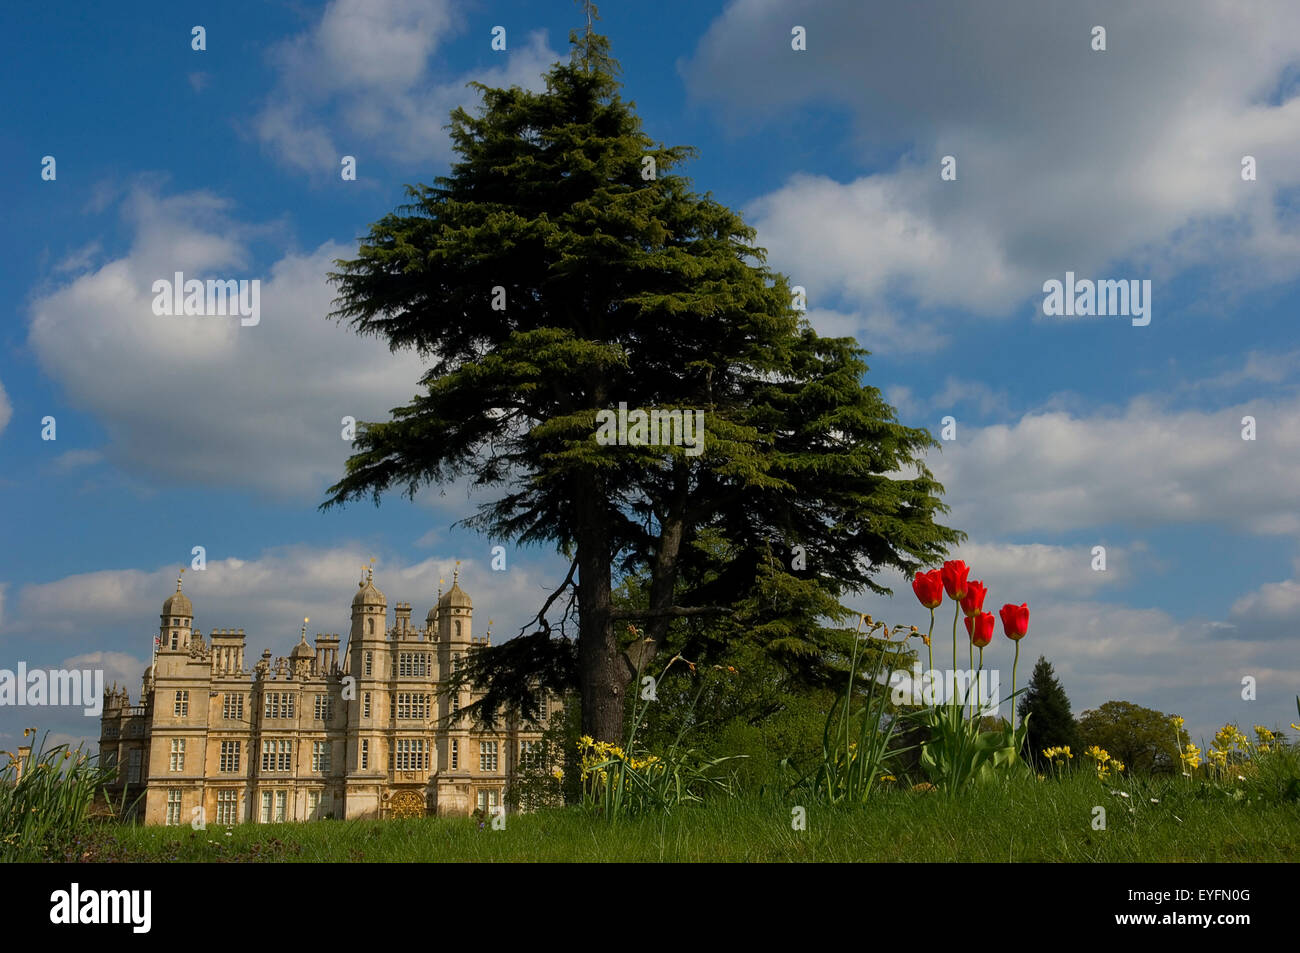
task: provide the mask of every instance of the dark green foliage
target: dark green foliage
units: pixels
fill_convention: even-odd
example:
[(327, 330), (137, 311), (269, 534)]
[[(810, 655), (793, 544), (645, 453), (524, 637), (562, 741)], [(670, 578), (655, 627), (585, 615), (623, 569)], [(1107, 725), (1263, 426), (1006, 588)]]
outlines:
[(1054, 673), (1052, 665), (1041, 655), (1035, 665), (1026, 693), (1019, 700), (1019, 715), (1022, 721), (1029, 715), (1026, 752), (1028, 758), (1040, 772), (1045, 764), (1041, 751), (1047, 748), (1068, 745), (1077, 760), (1081, 754), (1078, 733), (1068, 697)]
[(1084, 711), (1078, 720), (1079, 744), (1085, 748), (1094, 744), (1105, 749), (1110, 756), (1123, 762), (1128, 772), (1135, 774), (1174, 773), (1180, 764), (1178, 746), (1186, 741), (1186, 731), (1176, 732), (1169, 715), (1125, 701), (1108, 701), (1097, 709)]
[[(499, 494), (464, 523), (502, 539), (553, 546), (573, 563), (554, 601), (566, 610), (556, 626), (540, 611), (534, 646), (483, 651), (465, 674), (490, 686), (479, 715), (490, 721), (493, 708), (528, 711), (539, 671), (571, 675), (580, 691), (584, 732), (604, 741), (619, 740), (631, 671), (618, 642), (627, 621), (637, 620), (659, 650), (674, 620), (715, 619), (702, 660), (732, 641), (749, 641), (803, 679), (818, 680), (848, 612), (839, 600), (861, 590), (886, 591), (872, 576), (887, 566), (907, 572), (935, 561), (962, 535), (935, 523), (941, 490), (919, 456), (937, 443), (925, 430), (902, 427), (876, 388), (862, 385), (866, 353), (850, 339), (821, 339), (793, 309), (787, 280), (765, 268), (752, 228), (673, 171), (692, 151), (653, 142), (619, 92), (603, 36), (574, 41), (574, 59), (549, 71), (545, 93), (484, 88), (481, 115), (453, 112), (451, 136), (459, 158), (446, 175), (408, 190), (412, 203), (372, 225), (354, 260), (339, 262), (337, 311), (359, 333), (384, 337), (393, 349), (415, 348), (431, 361), (418, 393), (388, 421), (362, 424), (344, 478), (331, 488), (325, 507), (399, 488), (412, 496), (424, 485), (468, 476)], [(704, 453), (691, 456), (683, 446), (609, 446), (596, 443), (596, 414), (622, 403), (635, 408), (702, 410), (706, 414)], [(612, 590), (627, 576), (646, 582), (637, 604), (615, 606)], [(796, 545), (805, 553), (807, 569), (791, 569)], [(646, 155), (656, 160), (656, 177), (641, 177)], [(493, 310), (494, 289), (505, 289), (506, 308)], [(576, 599), (576, 633), (568, 626)]]

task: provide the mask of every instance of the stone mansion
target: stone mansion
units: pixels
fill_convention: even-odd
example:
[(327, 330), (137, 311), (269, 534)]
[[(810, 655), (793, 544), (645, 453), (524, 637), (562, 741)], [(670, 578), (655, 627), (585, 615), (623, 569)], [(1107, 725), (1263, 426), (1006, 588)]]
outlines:
[(476, 695), (469, 688), (452, 693), (448, 679), (472, 647), (490, 642), (472, 635), (473, 601), (458, 585), (458, 568), (450, 591), (440, 595), (422, 627), (411, 625), (411, 605), (397, 602), (390, 625), (386, 600), (367, 569), (352, 600), (350, 634), (340, 660), (338, 634), (317, 634), (314, 647), (306, 642), (306, 622), (290, 656), (273, 659), (268, 648), (250, 669), (246, 664), (244, 630), (214, 629), (207, 643), (195, 625), (193, 605), (180, 586), (163, 604), (154, 662), (144, 673), (140, 705), (132, 705), (125, 689), (109, 688), (101, 721), (100, 762), (118, 766), (118, 777), (108, 792), (114, 804), (126, 803), (131, 816), (148, 824), (188, 824), (200, 817), (208, 824), (418, 816), (426, 814), (468, 815), (477, 808), (490, 815), (503, 802), (507, 786), (520, 766), (539, 755), (541, 731), (558, 706), (555, 698), (542, 699), (538, 724), (507, 716), (490, 732), (455, 714)]

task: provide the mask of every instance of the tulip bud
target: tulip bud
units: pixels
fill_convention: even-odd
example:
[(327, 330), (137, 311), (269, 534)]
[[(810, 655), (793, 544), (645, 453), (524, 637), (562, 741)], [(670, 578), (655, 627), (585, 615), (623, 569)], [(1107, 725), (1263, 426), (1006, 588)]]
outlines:
[(972, 644), (979, 649), (985, 647), (991, 643), (994, 627), (994, 618), (991, 613), (981, 612), (973, 616), (966, 617), (964, 621)]
[(967, 590), (967, 580), (969, 568), (965, 562), (960, 560), (944, 562), (941, 572), (942, 581), (949, 598), (958, 602), (965, 597)]
[(966, 616), (972, 616), (981, 613), (987, 589), (980, 581), (972, 580), (968, 582), (966, 595), (960, 601), (961, 609)]
[(942, 603), (943, 595), (943, 582), (940, 570), (933, 570), (925, 573), (917, 572), (912, 584), (914, 592), (922, 606), (931, 609), (937, 608)]
[(1008, 638), (1017, 641), (1027, 634), (1029, 615), (1027, 604), (1016, 606), (1012, 604), (1006, 604), (1001, 608), (1000, 613), (1005, 633)]

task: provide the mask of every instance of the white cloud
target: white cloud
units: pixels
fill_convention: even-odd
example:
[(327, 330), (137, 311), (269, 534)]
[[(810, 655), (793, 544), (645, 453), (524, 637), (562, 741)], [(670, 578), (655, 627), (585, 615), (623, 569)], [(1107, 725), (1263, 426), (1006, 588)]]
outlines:
[(101, 244), (97, 241), (92, 241), (86, 245), (71, 251), (54, 266), (54, 270), (59, 273), (81, 271), (89, 267), (102, 252)]
[[(101, 451), (112, 464), (171, 483), (251, 487), (281, 496), (315, 497), (341, 476), (350, 445), (341, 438), (343, 416), (382, 421), (390, 408), (410, 401), (425, 366), (410, 352), (391, 353), (382, 340), (361, 337), (325, 317), (332, 308), (333, 290), (326, 277), (336, 259), (353, 251), (330, 242), (309, 253), (289, 253), (264, 271), (251, 272), (249, 245), (260, 229), (229, 219), (224, 202), (203, 192), (164, 197), (138, 187), (125, 199), (124, 212), (135, 228), (130, 252), (33, 300), (29, 342), (46, 374), (63, 386), (72, 404), (98, 415), (110, 437)], [(261, 278), (261, 323), (243, 328), (238, 318), (153, 315), (151, 283), (180, 271), (188, 277)]]
[(448, 158), (451, 153), (445, 126), (452, 108), (475, 104), (478, 94), (465, 86), (472, 80), (503, 87), (514, 85), (536, 90), (544, 88), (541, 76), (558, 57), (540, 30), (521, 41), (513, 37), (500, 65), (473, 71), (459, 77), (438, 77), (432, 68), (438, 48), (462, 26), (449, 0), (332, 0), (312, 29), (280, 45), (273, 56), (281, 77), (254, 121), (257, 137), (284, 162), (315, 173), (337, 175), (341, 155), (380, 154), (406, 163)]
[[(363, 566), (374, 550), (362, 545), (327, 548), (297, 545), (269, 548), (251, 558), (208, 559), (206, 570), (185, 573), (184, 590), (194, 604), (196, 625), (207, 635), (214, 628), (245, 628), (250, 652), (268, 647), (276, 654), (286, 654), (297, 640), (302, 618), (310, 618), (309, 637), (318, 632), (335, 632), (346, 638), (350, 625), (350, 607)], [(8, 638), (25, 635), (66, 639), (114, 628), (130, 631), (132, 642), (111, 646), (112, 651), (151, 652), (162, 602), (175, 590), (176, 569), (168, 567), (152, 570), (100, 570), (18, 587), (5, 633)], [(484, 545), (484, 559), (464, 558), (463, 554), (431, 556), (413, 564), (381, 557), (376, 566), (375, 583), (388, 598), (390, 620), (396, 602), (412, 603), (412, 620), (420, 625), (435, 601), (440, 577), (450, 588), (456, 559), (460, 558), (460, 584), (475, 600), (475, 633), (484, 634), (491, 618), (494, 643), (516, 635), (566, 573), (567, 565), (556, 560), (522, 563), (511, 555), (509, 572), (492, 572)]]
[(0, 383), (0, 433), (4, 430), (12, 416), (12, 406), (5, 391), (2, 383)]
[[(1070, 270), (1083, 277), (1145, 277), (1153, 279), (1157, 323), (1166, 279), (1195, 265), (1215, 268), (1223, 297), (1294, 278), (1300, 268), (1300, 231), (1287, 211), (1290, 191), (1300, 184), (1300, 102), (1287, 82), (1300, 51), (1300, 7), (1280, 0), (1253, 5), (1247, 14), (1214, 0), (1091, 3), (1086, 14), (1034, 0), (989, 5), (918, 2), (881, 7), (845, 0), (775, 4), (762, 0), (735, 0), (714, 22), (681, 70), (694, 97), (720, 104), (732, 125), (780, 124), (783, 134), (798, 135), (804, 105), (847, 112), (848, 143), (874, 171), (846, 181), (801, 173), (753, 203), (749, 213), (774, 266), (792, 275), (823, 307), (838, 296), (844, 314), (948, 307), (999, 318), (1042, 296), (1042, 282)], [(1088, 46), (1093, 22), (1107, 24), (1111, 49), (1095, 54)], [(788, 48), (791, 23), (807, 27), (808, 51), (796, 54)], [(1257, 158), (1260, 179), (1243, 183), (1239, 164), (1244, 153)], [(941, 182), (938, 165), (945, 154), (957, 157), (958, 180)], [(916, 329), (901, 350), (921, 348), (926, 331)], [(876, 348), (898, 347), (886, 338)]]
[[(1266, 583), (1239, 598), (1233, 603), (1229, 615), (1232, 627), (1240, 637), (1263, 640), (1272, 639), (1294, 640), (1297, 635), (1297, 626), (1300, 622), (1300, 578), (1294, 578), (1278, 582)], [(1300, 558), (1293, 568), (1300, 577)]]
[(985, 610), (996, 612), (1001, 605), (1010, 602), (1017, 604), (1042, 595), (1067, 595), (1076, 598), (1108, 586), (1121, 585), (1128, 580), (1129, 554), (1126, 548), (1108, 546), (1106, 571), (1094, 571), (1091, 567), (1093, 559), (1090, 545), (1069, 546), (1049, 545), (1039, 543), (1025, 544), (967, 542), (953, 549), (949, 558), (965, 560), (971, 568), (972, 577), (981, 580), (990, 590)]
[(99, 463), (103, 458), (103, 454), (97, 450), (78, 449), (66, 451), (53, 460), (53, 467), (60, 472), (67, 472)]
[[(1028, 531), (1059, 531), (1120, 525), (1129, 529), (1164, 524), (1207, 523), (1263, 534), (1300, 533), (1300, 484), (1293, 477), (1300, 468), (1300, 398), (1256, 402), (1213, 411), (1177, 410), (1145, 397), (1133, 400), (1119, 415), (1084, 417), (1061, 411), (1028, 413), (1011, 425), (959, 428), (957, 440), (943, 443), (943, 453), (930, 456), (929, 464), (947, 491), (950, 525), (991, 537)], [(1242, 416), (1256, 416), (1259, 439), (1247, 442), (1240, 437)]]
[(1264, 384), (1277, 385), (1297, 380), (1300, 376), (1300, 350), (1263, 352), (1259, 351), (1248, 351), (1241, 367), (1232, 369), (1207, 380), (1190, 382), (1187, 386), (1191, 389), (1220, 388), (1231, 388), (1246, 384)]
[(102, 670), (105, 689), (115, 685), (126, 688), (134, 693), (138, 691), (143, 672), (149, 664), (149, 655), (141, 657), (123, 652), (101, 650), (77, 655), (67, 658), (60, 662), (58, 667), (64, 670), (81, 669)]

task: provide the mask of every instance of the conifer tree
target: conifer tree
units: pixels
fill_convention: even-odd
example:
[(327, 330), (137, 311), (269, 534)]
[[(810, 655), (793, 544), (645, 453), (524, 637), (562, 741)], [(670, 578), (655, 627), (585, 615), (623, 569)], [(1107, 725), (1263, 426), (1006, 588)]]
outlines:
[[(632, 668), (624, 649), (632, 636), (652, 653), (675, 620), (705, 620), (721, 639), (751, 639), (791, 669), (813, 674), (842, 636), (846, 593), (885, 590), (873, 575), (887, 566), (908, 572), (936, 560), (963, 535), (935, 523), (941, 489), (919, 456), (936, 442), (926, 430), (902, 427), (876, 388), (862, 385), (866, 353), (850, 338), (821, 338), (793, 307), (788, 280), (766, 268), (751, 227), (674, 171), (694, 150), (654, 142), (620, 92), (606, 38), (588, 30), (571, 34), (572, 59), (549, 70), (545, 92), (485, 87), (478, 116), (454, 110), (450, 134), (458, 160), (434, 184), (408, 187), (410, 203), (372, 225), (356, 259), (338, 261), (336, 318), (397, 348), (414, 348), (431, 362), (415, 397), (387, 420), (361, 425), (344, 477), (328, 491), (325, 508), (399, 487), (412, 497), (423, 485), (467, 476), (500, 494), (463, 522), (499, 540), (552, 546), (571, 560), (568, 575), (520, 637), (479, 653), (462, 674), (488, 689), (476, 713), (488, 721), (501, 706), (532, 716), (537, 685), (580, 693), (583, 732), (601, 740), (618, 741)], [(597, 413), (624, 403), (633, 408), (704, 412), (703, 447), (617, 445), (597, 441)], [(642, 605), (619, 605), (613, 591), (628, 577), (644, 580)], [(569, 609), (554, 627), (549, 614), (576, 607), (576, 639), (569, 638)]]
[(1027, 758), (1038, 767), (1045, 763), (1042, 757), (1042, 749), (1069, 745), (1076, 759), (1080, 756), (1077, 724), (1072, 715), (1069, 699), (1054, 673), (1053, 666), (1041, 655), (1035, 665), (1026, 693), (1019, 700), (1019, 713), (1022, 720), (1029, 716), (1027, 732)]

